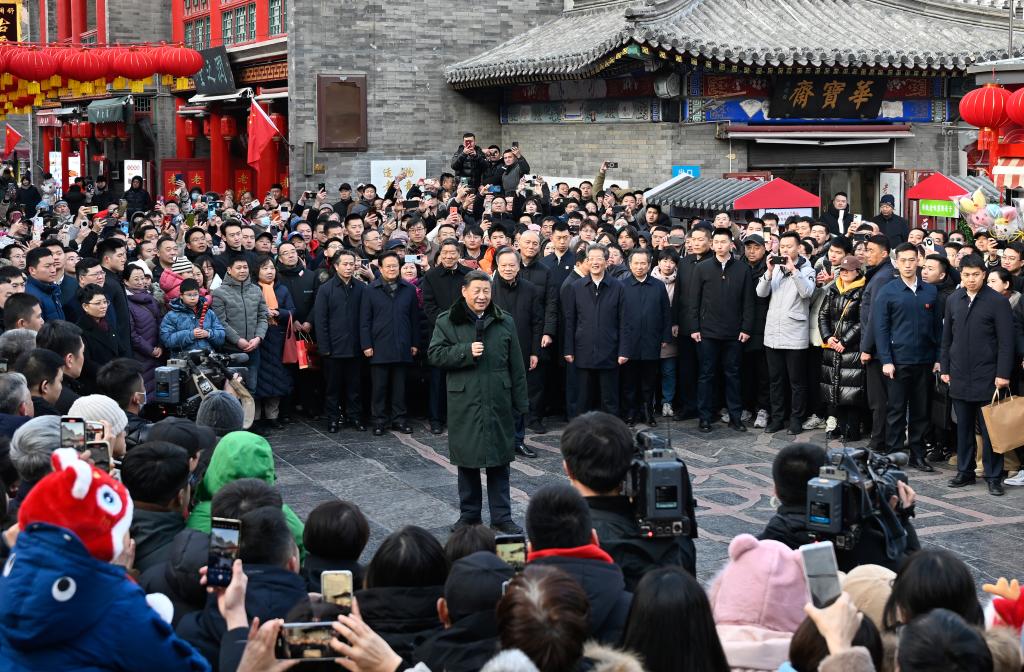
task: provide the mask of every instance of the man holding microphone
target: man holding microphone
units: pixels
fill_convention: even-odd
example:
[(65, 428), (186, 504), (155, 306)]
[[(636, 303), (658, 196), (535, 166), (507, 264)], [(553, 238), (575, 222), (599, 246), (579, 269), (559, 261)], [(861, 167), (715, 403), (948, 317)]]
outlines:
[(460, 516), (453, 529), (481, 523), (482, 499), (481, 468), (486, 471), (491, 528), (502, 534), (522, 534), (522, 529), (512, 520), (509, 478), (509, 465), (515, 456), (515, 417), (529, 410), (524, 360), (512, 317), (491, 302), (492, 286), (490, 276), (480, 271), (471, 271), (465, 275), (460, 299), (447, 311), (438, 316), (428, 350), (429, 364), (447, 371), (449, 459), (458, 469)]

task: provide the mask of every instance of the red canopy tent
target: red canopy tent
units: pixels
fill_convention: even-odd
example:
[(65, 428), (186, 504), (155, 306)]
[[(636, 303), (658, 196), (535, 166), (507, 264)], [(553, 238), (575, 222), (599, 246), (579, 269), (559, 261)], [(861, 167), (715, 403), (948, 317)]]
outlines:
[[(963, 178), (952, 178), (940, 173), (934, 173), (907, 190), (907, 200), (946, 200), (972, 192), (978, 188), (985, 188), (978, 178), (973, 178), (969, 181)], [(995, 190), (991, 183), (985, 180), (991, 192), (985, 195), (990, 196), (994, 194)]]
[(805, 190), (781, 178), (775, 178), (735, 200), (733, 209), (742, 210), (776, 209), (791, 208), (818, 208), (821, 204), (820, 197)]

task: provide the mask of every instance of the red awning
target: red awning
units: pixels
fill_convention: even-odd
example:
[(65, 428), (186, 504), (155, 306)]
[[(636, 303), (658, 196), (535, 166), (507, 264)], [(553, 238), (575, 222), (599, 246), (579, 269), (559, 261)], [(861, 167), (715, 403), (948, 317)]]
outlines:
[(909, 189), (905, 197), (911, 200), (945, 200), (968, 193), (964, 186), (959, 184), (942, 173), (934, 173)]
[(1024, 188), (1024, 158), (1000, 158), (996, 166), (992, 167), (992, 173), (993, 181), (1000, 190), (1005, 189), (1017, 189)]
[(781, 178), (775, 178), (750, 192), (736, 199), (733, 207), (737, 210), (752, 209), (817, 208), (821, 205), (820, 197), (794, 185)]

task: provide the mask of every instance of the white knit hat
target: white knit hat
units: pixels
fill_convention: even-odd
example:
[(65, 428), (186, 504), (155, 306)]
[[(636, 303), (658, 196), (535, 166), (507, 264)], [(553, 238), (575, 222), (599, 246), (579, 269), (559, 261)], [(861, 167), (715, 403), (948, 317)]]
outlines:
[(119, 434), (125, 430), (128, 423), (128, 419), (125, 413), (114, 400), (104, 395), (95, 394), (81, 397), (74, 402), (69, 410), (68, 415), (74, 417), (81, 417), (86, 420), (95, 421), (107, 421), (111, 426), (111, 432), (115, 435)]

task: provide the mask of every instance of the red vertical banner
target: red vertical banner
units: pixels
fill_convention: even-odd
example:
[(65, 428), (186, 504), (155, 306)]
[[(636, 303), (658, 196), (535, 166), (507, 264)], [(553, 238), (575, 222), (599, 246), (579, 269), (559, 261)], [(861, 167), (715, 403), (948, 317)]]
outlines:
[(252, 191), (254, 183), (254, 171), (249, 168), (235, 168), (234, 173), (233, 188), (235, 189), (236, 199), (245, 191)]
[(175, 168), (169, 168), (165, 167), (163, 171), (162, 185), (163, 185), (162, 189), (160, 193), (165, 195), (173, 193), (176, 188), (176, 181), (175, 176), (181, 172), (183, 172)]
[(288, 171), (286, 170), (283, 172), (279, 173), (278, 181), (281, 186), (282, 194), (289, 197), (289, 184)]

